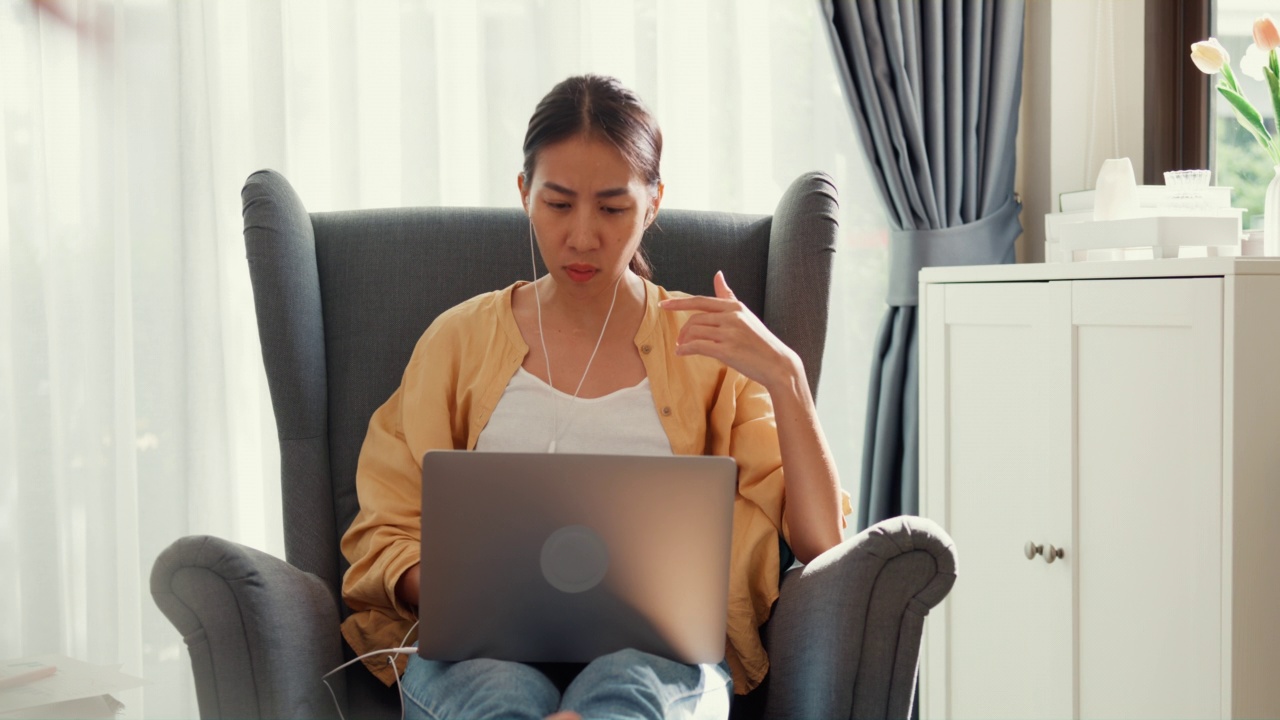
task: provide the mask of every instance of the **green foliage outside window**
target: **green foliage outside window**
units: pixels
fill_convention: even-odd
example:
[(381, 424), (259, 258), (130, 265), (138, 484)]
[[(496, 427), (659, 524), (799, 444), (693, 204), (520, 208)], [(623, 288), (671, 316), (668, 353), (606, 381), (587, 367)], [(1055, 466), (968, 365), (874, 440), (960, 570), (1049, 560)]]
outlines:
[(1261, 228), (1265, 191), (1275, 172), (1266, 153), (1262, 151), (1257, 142), (1240, 124), (1226, 117), (1219, 117), (1217, 126), (1216, 161), (1217, 175), (1214, 185), (1232, 187), (1232, 207), (1245, 208), (1244, 223), (1246, 229), (1253, 227)]

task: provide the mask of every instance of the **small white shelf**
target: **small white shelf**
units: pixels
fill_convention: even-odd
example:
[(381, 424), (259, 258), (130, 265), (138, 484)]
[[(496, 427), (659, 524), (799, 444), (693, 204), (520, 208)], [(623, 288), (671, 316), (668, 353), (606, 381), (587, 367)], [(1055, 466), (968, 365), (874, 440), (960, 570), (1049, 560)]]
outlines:
[(940, 283), (1003, 282), (1097, 279), (1260, 275), (1280, 275), (1280, 258), (1266, 257), (1237, 258), (1233, 257), (1209, 257), (1150, 260), (1100, 261), (1065, 263), (1034, 263), (932, 267), (921, 270), (919, 277), (921, 284)]

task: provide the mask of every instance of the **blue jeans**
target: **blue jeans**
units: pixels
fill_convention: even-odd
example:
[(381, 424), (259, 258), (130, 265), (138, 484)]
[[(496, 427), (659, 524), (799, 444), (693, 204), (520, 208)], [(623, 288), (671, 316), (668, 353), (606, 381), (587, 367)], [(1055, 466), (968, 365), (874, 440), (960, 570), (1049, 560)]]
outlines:
[(483, 659), (452, 663), (425, 660), (414, 654), (402, 678), (406, 718), (445, 720), (456, 718), (541, 718), (560, 710), (573, 710), (588, 720), (599, 718), (694, 718), (698, 719), (727, 718), (733, 687), (726, 663), (715, 665), (687, 665), (631, 649), (605, 655), (586, 665), (561, 693), (554, 682), (536, 667), (520, 663)]

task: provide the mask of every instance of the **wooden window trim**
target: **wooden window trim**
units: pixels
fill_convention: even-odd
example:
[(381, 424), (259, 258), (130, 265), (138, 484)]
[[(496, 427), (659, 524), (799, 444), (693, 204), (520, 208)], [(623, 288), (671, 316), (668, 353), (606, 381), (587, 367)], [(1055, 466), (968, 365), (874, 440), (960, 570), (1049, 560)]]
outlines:
[(1210, 110), (1211, 77), (1200, 72), (1189, 59), (1190, 44), (1211, 36), (1212, 0), (1145, 0), (1144, 131), (1144, 184), (1163, 184), (1163, 171), (1179, 169), (1210, 168), (1212, 117)]

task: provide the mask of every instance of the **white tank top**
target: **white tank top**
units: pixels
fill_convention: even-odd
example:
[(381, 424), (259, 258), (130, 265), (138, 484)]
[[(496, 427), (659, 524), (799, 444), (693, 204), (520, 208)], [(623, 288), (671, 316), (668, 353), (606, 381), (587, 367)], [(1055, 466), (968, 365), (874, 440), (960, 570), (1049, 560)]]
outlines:
[(558, 406), (558, 424), (557, 453), (620, 454), (625, 455), (673, 455), (667, 435), (661, 425), (647, 377), (638, 384), (597, 398), (579, 398), (575, 401), (569, 394), (554, 389), (523, 368), (519, 368), (507, 386), (486, 426), (479, 435), (475, 449), (480, 451), (546, 453), (553, 436), (553, 397)]

